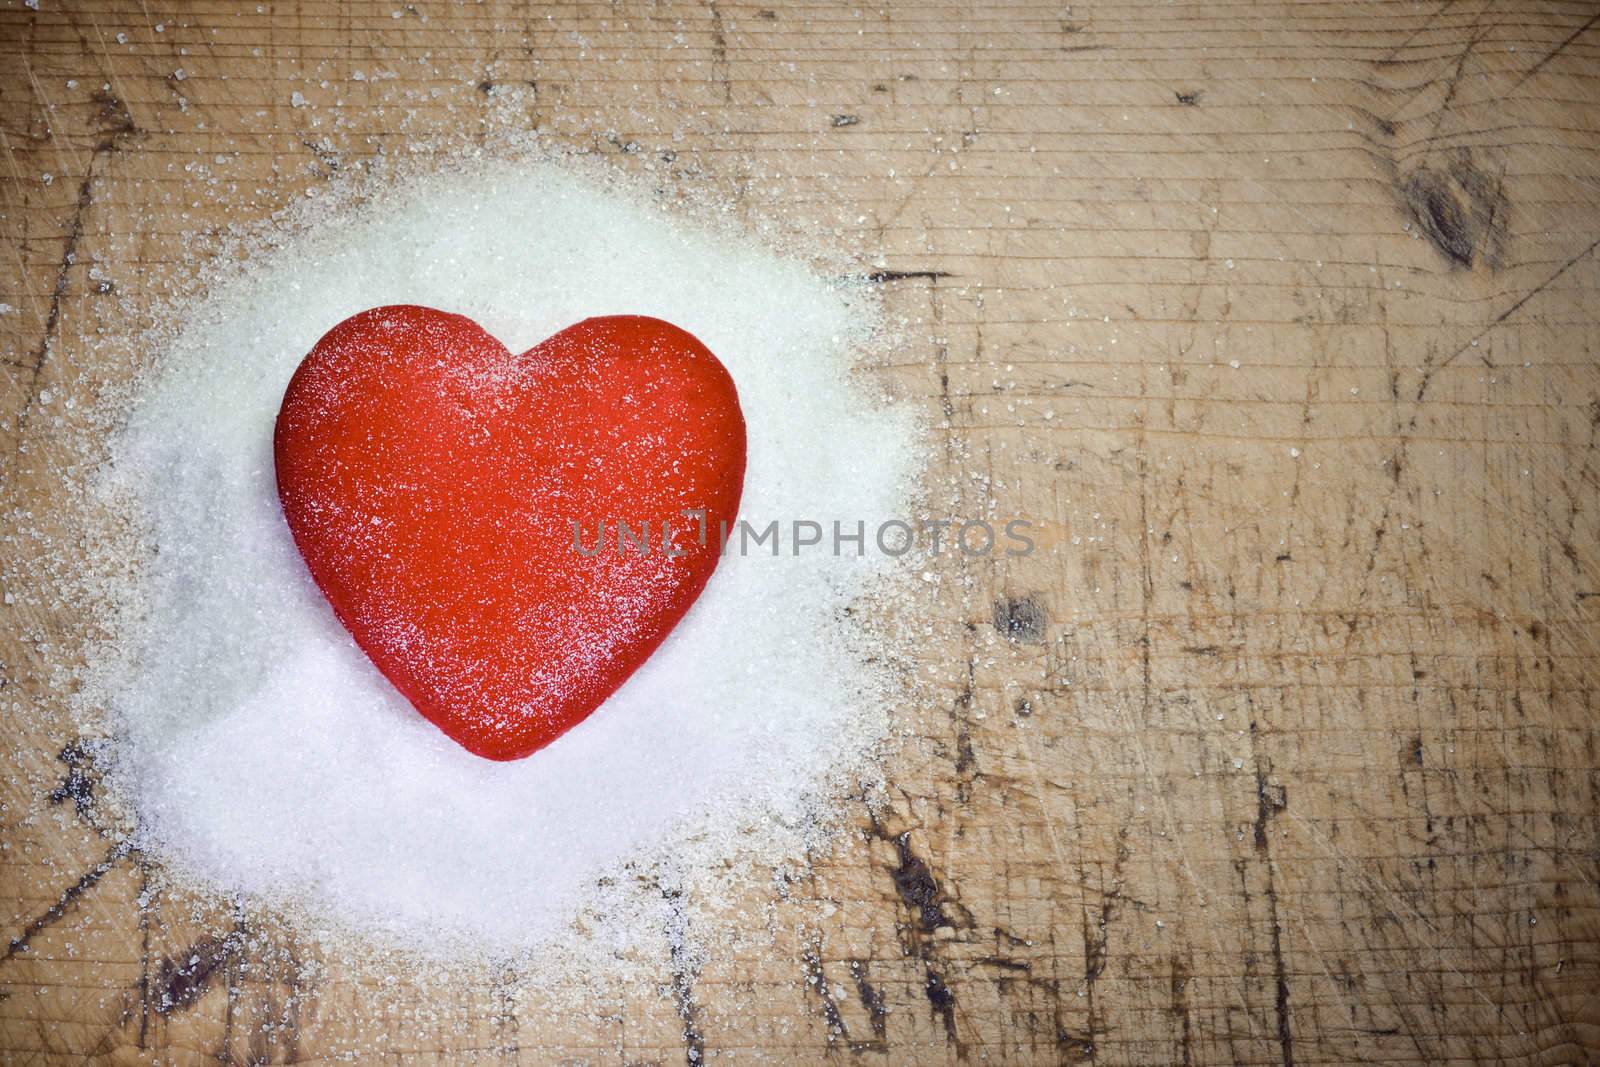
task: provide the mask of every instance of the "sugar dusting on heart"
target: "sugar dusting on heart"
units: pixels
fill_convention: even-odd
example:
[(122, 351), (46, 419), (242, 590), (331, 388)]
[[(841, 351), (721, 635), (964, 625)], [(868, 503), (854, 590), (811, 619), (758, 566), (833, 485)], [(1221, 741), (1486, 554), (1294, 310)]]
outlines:
[(139, 386), (100, 493), (130, 520), (148, 552), (143, 564), (111, 586), (109, 639), (84, 682), (80, 703), (109, 715), (108, 780), (131, 814), (133, 839), (183, 881), (240, 895), (298, 917), (307, 930), (342, 931), (423, 954), (523, 957), (582, 934), (589, 947), (623, 955), (664, 892), (693, 899), (739, 863), (781, 863), (820, 841), (838, 818), (838, 797), (859, 789), (897, 693), (892, 650), (850, 621), (864, 596), (884, 596), (906, 564), (872, 555), (730, 553), (693, 609), (653, 658), (591, 718), (530, 759), (499, 765), (468, 755), (415, 713), (364, 658), (311, 584), (276, 505), (270, 447), (272, 420), (291, 371), (327, 327), (366, 307), (407, 301), (467, 314), (517, 351), (588, 315), (627, 312), (662, 317), (700, 336), (734, 375), (749, 426), (749, 463), (742, 512), (758, 525), (798, 518), (868, 524), (908, 513), (920, 439), (910, 414), (854, 384), (849, 369), (880, 325), (870, 296), (728, 229), (676, 218), (642, 191), (574, 163), (528, 158), (460, 165), (315, 206), (253, 238), (241, 265), (217, 269), (202, 298), (182, 306), (154, 369)]

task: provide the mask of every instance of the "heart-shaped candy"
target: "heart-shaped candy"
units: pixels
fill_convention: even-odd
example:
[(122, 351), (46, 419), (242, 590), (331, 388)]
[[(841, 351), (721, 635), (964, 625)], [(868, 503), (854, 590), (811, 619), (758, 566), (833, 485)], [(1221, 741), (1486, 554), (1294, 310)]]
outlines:
[(655, 650), (705, 587), (720, 557), (721, 532), (736, 519), (745, 468), (745, 426), (732, 378), (710, 351), (689, 333), (660, 320), (634, 316), (588, 318), (517, 356), (468, 318), (405, 304), (361, 312), (336, 326), (308, 353), (288, 385), (276, 424), (274, 446), (278, 491), (288, 525), (317, 585), (362, 649), (419, 712), (479, 756), (502, 760), (528, 756), (588, 716)]

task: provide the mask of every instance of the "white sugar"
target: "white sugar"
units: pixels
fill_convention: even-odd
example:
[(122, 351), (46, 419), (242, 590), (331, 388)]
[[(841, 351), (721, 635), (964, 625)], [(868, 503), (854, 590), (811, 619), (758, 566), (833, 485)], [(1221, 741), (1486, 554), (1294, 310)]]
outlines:
[(288, 375), (325, 329), (364, 307), (410, 301), (470, 315), (517, 352), (587, 315), (634, 313), (663, 317), (698, 335), (733, 373), (749, 426), (749, 463), (742, 513), (753, 520), (877, 520), (906, 514), (918, 439), (908, 414), (862, 397), (847, 373), (875, 326), (875, 307), (863, 290), (831, 282), (733, 232), (696, 228), (590, 167), (530, 159), (475, 164), (395, 183), (371, 197), (321, 197), (317, 215), (278, 224), (291, 238), (259, 238), (241, 266), (220, 270), (201, 299), (175, 310), (178, 325), (139, 392), (103, 489), (135, 522), (150, 553), (136, 575), (114, 587), (121, 619), (82, 699), (110, 709), (112, 788), (137, 819), (136, 841), (185, 879), (277, 906), (312, 928), (349, 928), (427, 952), (518, 956), (568, 936), (582, 911), (593, 936), (624, 948), (631, 935), (626, 884), (676, 884), (688, 898), (705, 889), (683, 872), (723, 868), (743, 855), (774, 862), (815, 840), (835, 795), (882, 731), (890, 679), (866, 662), (843, 610), (901, 562), (816, 551), (798, 556), (728, 555), (698, 604), (653, 658), (591, 718), (530, 759), (497, 765), (467, 754), (414, 712), (363, 657), (312, 585), (277, 509), (270, 448), (271, 427)]

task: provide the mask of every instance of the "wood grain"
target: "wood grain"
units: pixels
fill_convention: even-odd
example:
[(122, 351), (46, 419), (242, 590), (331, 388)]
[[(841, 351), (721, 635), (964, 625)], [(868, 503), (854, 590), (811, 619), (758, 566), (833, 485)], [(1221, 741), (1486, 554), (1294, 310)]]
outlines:
[[(601, 3), (57, 2), (0, 10), (1, 357), (0, 702), (13, 726), (0, 777), (0, 912), (11, 946), (0, 966), (0, 1052), (14, 1063), (405, 1063), (1124, 1063), (1585, 1062), (1600, 1045), (1600, 754), (1596, 754), (1600, 399), (1600, 13), (1587, 2), (1172, 3)], [(222, 904), (160, 895), (141, 911), (147, 861), (104, 840), (80, 813), (96, 773), (64, 711), (60, 677), (87, 625), (56, 592), (63, 561), (27, 532), (63, 522), (64, 436), (95, 394), (132, 374), (147, 355), (94, 342), (193, 268), (185, 233), (264, 216), (363, 159), (488, 136), (491, 115), (634, 168), (659, 167), (732, 198), (746, 217), (839, 233), (914, 330), (894, 360), (867, 372), (922, 403), (940, 432), (931, 485), (950, 512), (1025, 515), (1042, 524), (1041, 550), (1025, 560), (946, 560), (923, 664), (937, 694), (896, 714), (912, 737), (892, 762), (892, 806), (869, 814), (780, 898), (757, 896), (777, 947), (727, 952), (571, 1013), (533, 986), (501, 978), (442, 989), (366, 980)]]

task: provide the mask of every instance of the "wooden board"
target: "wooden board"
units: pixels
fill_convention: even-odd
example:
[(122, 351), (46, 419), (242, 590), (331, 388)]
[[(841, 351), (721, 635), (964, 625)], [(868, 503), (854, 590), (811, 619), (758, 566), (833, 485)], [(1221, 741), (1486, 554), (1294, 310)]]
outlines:
[[(0, 563), (0, 702), (13, 724), (0, 779), (1, 1051), (14, 1063), (393, 1062), (1199, 1063), (1576, 1062), (1600, 1048), (1600, 756), (1596, 750), (1600, 452), (1600, 12), (1589, 2), (1170, 3), (595, 3), (41, 2), (0, 10), (1, 300)], [(995, 506), (1045, 524), (1044, 550), (1025, 560), (947, 561), (926, 659), (940, 691), (897, 716), (914, 736), (893, 762), (891, 809), (867, 816), (780, 899), (759, 895), (778, 945), (661, 975), (660, 989), (603, 996), (576, 1018), (519, 983), (488, 978), (445, 991), (368, 981), (214, 905), (158, 898), (140, 917), (145, 861), (110, 848), (75, 810), (93, 784), (54, 678), (85, 625), (54, 598), (39, 543), (17, 535), (58, 512), (60, 420), (142, 358), (91, 344), (126, 298), (148, 302), (186, 268), (185, 231), (264, 217), (343, 167), (444, 134), (471, 141), (505, 107), (553, 140), (641, 168), (647, 160), (733, 196), (746, 216), (831, 228), (897, 273), (881, 283), (892, 309), (921, 322), (893, 365), (870, 372), (916, 397), (942, 430), (933, 481), (958, 487), (953, 512)]]

